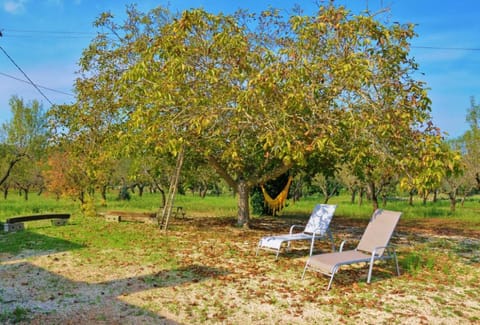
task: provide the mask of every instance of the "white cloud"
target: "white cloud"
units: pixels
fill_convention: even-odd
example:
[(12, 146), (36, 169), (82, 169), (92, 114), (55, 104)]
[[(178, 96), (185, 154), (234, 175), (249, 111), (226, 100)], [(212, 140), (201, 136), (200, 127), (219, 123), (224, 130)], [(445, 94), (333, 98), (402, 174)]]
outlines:
[(20, 14), (26, 11), (26, 4), (28, 0), (5, 0), (7, 1), (3, 1), (3, 8), (7, 13), (14, 14)]

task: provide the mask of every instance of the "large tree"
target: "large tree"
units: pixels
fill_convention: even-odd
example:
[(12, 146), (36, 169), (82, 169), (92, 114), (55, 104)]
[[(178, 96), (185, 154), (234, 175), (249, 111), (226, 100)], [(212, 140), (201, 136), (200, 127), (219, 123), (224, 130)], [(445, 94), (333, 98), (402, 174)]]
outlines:
[[(429, 102), (421, 82), (416, 82), (411, 76), (416, 69), (415, 63), (408, 57), (409, 41), (414, 35), (412, 27), (398, 24), (386, 27), (370, 15), (353, 16), (346, 8), (330, 5), (320, 8), (315, 16), (294, 15), (286, 19), (273, 9), (257, 15), (240, 12), (234, 15), (213, 14), (200, 10), (188, 10), (174, 17), (160, 7), (144, 15), (130, 7), (125, 25), (118, 25), (111, 14), (103, 14), (95, 24), (110, 30), (94, 40), (82, 57), (82, 75), (77, 85), (82, 111), (88, 111), (101, 120), (116, 115), (115, 133), (131, 149), (178, 152), (183, 148), (197, 151), (238, 194), (238, 225), (249, 225), (249, 195), (251, 188), (283, 174), (293, 166), (305, 164), (311, 153), (338, 162), (351, 161), (357, 176), (374, 185), (375, 177), (395, 173), (396, 158), (415, 147), (407, 144), (415, 132), (422, 133), (422, 123), (428, 119)], [(74, 129), (84, 128), (86, 123), (78, 118)]]

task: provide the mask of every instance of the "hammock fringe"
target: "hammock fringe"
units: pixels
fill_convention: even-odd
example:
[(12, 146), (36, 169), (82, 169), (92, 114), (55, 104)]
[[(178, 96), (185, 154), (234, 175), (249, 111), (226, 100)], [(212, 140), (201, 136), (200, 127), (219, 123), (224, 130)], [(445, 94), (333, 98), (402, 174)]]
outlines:
[(289, 188), (293, 180), (293, 176), (289, 176), (288, 181), (286, 185), (282, 191), (274, 198), (273, 198), (268, 194), (263, 185), (264, 184), (260, 185), (264, 198), (265, 205), (272, 210), (274, 216), (275, 216), (277, 212), (284, 208), (287, 198), (289, 190)]

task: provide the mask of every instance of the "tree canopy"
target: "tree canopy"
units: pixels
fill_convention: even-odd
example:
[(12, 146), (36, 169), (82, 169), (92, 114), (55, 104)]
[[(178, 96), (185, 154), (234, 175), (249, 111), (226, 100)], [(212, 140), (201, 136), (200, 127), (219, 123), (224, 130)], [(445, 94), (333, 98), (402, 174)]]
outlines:
[(418, 66), (409, 55), (410, 41), (415, 35), (412, 25), (382, 23), (377, 17), (368, 14), (354, 15), (345, 8), (332, 5), (318, 7), (318, 12), (312, 16), (296, 13), (286, 18), (273, 9), (257, 14), (241, 11), (231, 15), (210, 13), (200, 9), (189, 10), (176, 15), (161, 7), (141, 14), (134, 6), (127, 8), (127, 19), (120, 25), (110, 13), (103, 13), (95, 23), (101, 31), (82, 55), (80, 74), (76, 86), (78, 100), (76, 105), (58, 107), (51, 115), (63, 128), (64, 135), (80, 139), (85, 130), (98, 134), (114, 148), (127, 152), (178, 153), (182, 146), (201, 157), (238, 193), (238, 225), (249, 225), (249, 192), (253, 187), (275, 178), (292, 168), (306, 165), (311, 157), (325, 162), (326, 167), (347, 165), (358, 178), (367, 183), (373, 195), (380, 184), (406, 170), (420, 143), (428, 150), (436, 150), (442, 137), (430, 121), (430, 104), (424, 84), (413, 77)]

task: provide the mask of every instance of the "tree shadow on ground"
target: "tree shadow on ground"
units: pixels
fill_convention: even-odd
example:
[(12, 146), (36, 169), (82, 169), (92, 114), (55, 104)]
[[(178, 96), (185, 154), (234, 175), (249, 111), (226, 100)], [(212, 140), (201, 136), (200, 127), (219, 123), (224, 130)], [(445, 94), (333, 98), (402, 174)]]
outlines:
[[(136, 293), (167, 287), (173, 287), (189, 283), (195, 283), (218, 276), (228, 274), (226, 270), (194, 264), (172, 269), (166, 269), (159, 272), (99, 282), (78, 281), (61, 275), (34, 264), (37, 257), (44, 256), (58, 263), (62, 263), (62, 253), (57, 252), (82, 247), (64, 240), (48, 238), (42, 235), (30, 233), (30, 241), (39, 241), (50, 242), (52, 248), (56, 246), (51, 243), (59, 243), (56, 252), (35, 251), (31, 250), (16, 256), (3, 249), (0, 258), (0, 303), (2, 307), (0, 315), (0, 322), (5, 324), (24, 322), (28, 324), (58, 323), (67, 324), (93, 324), (97, 323), (120, 324), (175, 324), (176, 322), (154, 311), (124, 302), (125, 298)], [(19, 310), (23, 313), (23, 317), (18, 319)], [(80, 265), (77, 272), (82, 272)]]
[(56, 252), (69, 251), (86, 247), (83, 245), (59, 238), (47, 236), (28, 230), (23, 231), (4, 233), (0, 232), (0, 262), (11, 258), (20, 259), (35, 256), (39, 256)]

